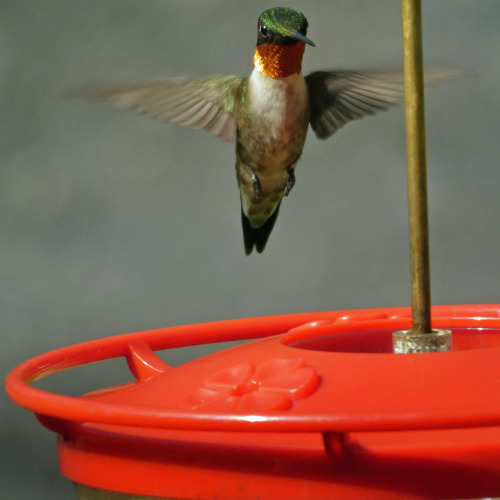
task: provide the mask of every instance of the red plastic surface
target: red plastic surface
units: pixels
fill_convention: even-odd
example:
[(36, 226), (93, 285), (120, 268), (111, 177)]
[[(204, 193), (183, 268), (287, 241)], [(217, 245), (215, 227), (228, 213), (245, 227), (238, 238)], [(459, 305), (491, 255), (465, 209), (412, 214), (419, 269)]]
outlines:
[[(462, 498), (499, 495), (500, 491), (500, 305), (444, 306), (433, 308), (433, 327), (453, 329), (453, 352), (400, 355), (391, 354), (391, 332), (410, 327), (410, 309), (404, 308), (313, 313), (218, 322), (135, 333), (68, 347), (28, 360), (13, 371), (7, 379), (7, 391), (17, 403), (36, 412), (42, 423), (59, 434), (60, 470), (72, 480), (98, 488), (151, 496), (178, 498), (259, 498), (263, 499), (322, 498)], [(27, 384), (45, 375), (79, 365), (125, 355), (137, 382), (73, 398), (44, 392)], [(253, 338), (262, 340), (225, 350), (172, 369), (153, 353), (160, 349)]]

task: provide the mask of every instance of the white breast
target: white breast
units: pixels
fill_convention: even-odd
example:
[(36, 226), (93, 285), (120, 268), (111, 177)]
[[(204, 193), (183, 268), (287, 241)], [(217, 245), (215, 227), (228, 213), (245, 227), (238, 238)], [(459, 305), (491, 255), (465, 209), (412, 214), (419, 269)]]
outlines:
[(272, 78), (263, 74), (255, 68), (249, 77), (248, 92), (248, 104), (250, 108), (250, 112), (257, 118), (270, 126), (274, 130), (275, 134), (279, 135), (284, 132), (288, 125), (292, 124), (308, 104), (307, 101), (307, 88), (302, 72), (282, 78)]

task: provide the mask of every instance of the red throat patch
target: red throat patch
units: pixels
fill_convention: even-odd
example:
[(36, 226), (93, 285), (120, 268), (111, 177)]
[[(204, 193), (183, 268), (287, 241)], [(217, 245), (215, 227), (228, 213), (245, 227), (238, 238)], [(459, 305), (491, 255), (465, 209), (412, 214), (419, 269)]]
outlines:
[(286, 77), (299, 72), (301, 68), (302, 59), (305, 48), (305, 43), (300, 41), (292, 45), (287, 45), (269, 44), (265, 43), (257, 46), (254, 56), (254, 66), (263, 74), (275, 78), (282, 77)]

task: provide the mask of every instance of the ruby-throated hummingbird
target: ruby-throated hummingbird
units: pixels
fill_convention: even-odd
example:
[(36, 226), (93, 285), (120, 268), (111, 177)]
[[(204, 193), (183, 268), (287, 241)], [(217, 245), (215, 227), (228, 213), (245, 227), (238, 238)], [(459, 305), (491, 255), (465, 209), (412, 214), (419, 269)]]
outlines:
[(258, 32), (253, 71), (247, 78), (221, 74), (190, 78), (172, 78), (136, 85), (97, 90), (89, 96), (105, 101), (118, 109), (131, 109), (161, 120), (208, 131), (225, 140), (232, 141), (236, 136), (236, 172), (241, 200), (241, 212), (245, 251), (248, 256), (255, 247), (258, 253), (263, 251), (276, 221), (283, 197), (289, 194), (295, 183), (295, 170), (304, 146), (309, 124), (319, 139), (328, 138), (349, 121), (386, 109), (400, 100), (403, 94), (403, 77), (401, 72), (316, 71), (304, 77), (301, 71), (301, 66), (305, 45), (316, 46), (307, 36), (308, 21), (302, 13), (291, 8), (277, 7), (265, 11), (258, 17)]

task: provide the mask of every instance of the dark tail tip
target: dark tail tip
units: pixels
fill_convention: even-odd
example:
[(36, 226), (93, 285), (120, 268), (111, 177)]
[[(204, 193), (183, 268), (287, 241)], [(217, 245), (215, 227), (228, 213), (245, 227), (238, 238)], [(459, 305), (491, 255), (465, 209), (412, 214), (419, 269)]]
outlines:
[(262, 253), (265, 248), (278, 216), (280, 204), (278, 204), (274, 212), (260, 228), (252, 228), (249, 220), (244, 213), (242, 209), (241, 211), (242, 225), (245, 251), (246, 255), (250, 255), (255, 247), (258, 253)]

